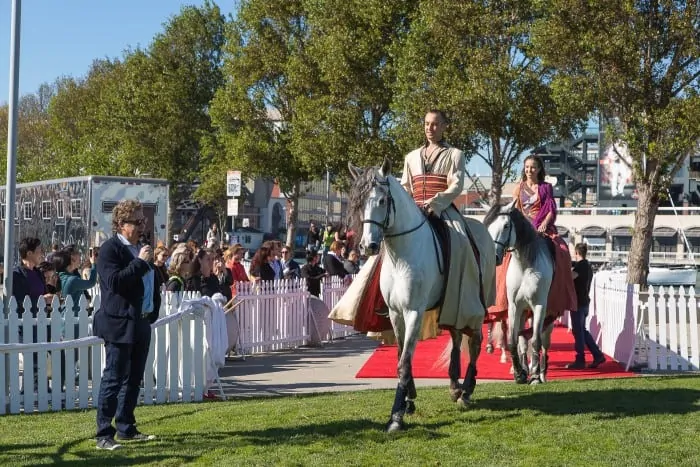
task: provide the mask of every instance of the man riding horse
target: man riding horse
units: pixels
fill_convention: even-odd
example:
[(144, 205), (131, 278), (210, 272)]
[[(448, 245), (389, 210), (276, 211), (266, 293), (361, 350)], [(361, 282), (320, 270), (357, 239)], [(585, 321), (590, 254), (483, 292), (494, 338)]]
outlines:
[[(447, 278), (442, 300), (424, 319), (422, 338), (433, 337), (437, 334), (437, 326), (433, 325), (439, 316), (438, 327), (455, 329), (468, 333), (481, 328), (482, 320), (477, 321), (472, 317), (466, 318), (462, 310), (484, 310), (493, 303), (495, 291), (491, 287), (491, 279), (484, 283), (482, 275), (496, 267), (492, 264), (484, 265), (485, 255), (478, 253), (469, 224), (477, 221), (463, 217), (452, 202), (462, 193), (466, 167), (464, 153), (446, 143), (442, 138), (448, 124), (445, 114), (439, 110), (429, 110), (424, 119), (425, 144), (406, 155), (400, 183), (429, 217), (441, 219), (439, 223), (431, 222), (434, 226), (445, 225), (449, 241), (441, 247), (434, 245), (415, 245), (415, 248), (426, 249), (440, 256), (441, 272)], [(353, 291), (341, 300), (330, 315), (331, 319), (347, 324), (353, 324), (358, 331), (380, 331), (392, 329), (387, 319), (380, 325), (375, 318), (366, 321), (363, 316), (369, 313), (374, 314), (378, 307), (376, 303), (368, 304), (366, 298), (368, 294), (381, 300), (380, 293), (371, 293), (372, 289), (378, 289), (379, 268), (373, 263), (373, 257), (361, 271)], [(378, 252), (379, 245), (370, 245), (367, 252), (371, 254)], [(361, 325), (369, 321), (374, 322), (372, 326)], [(480, 284), (479, 290), (473, 289), (473, 284)], [(446, 254), (437, 253), (447, 250)]]

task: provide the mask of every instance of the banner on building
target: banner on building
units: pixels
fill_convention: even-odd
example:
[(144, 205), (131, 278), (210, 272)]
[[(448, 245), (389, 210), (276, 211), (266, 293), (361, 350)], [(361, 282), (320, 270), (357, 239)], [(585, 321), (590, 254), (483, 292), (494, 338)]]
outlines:
[(598, 200), (610, 200), (631, 201), (637, 199), (637, 192), (634, 184), (631, 164), (631, 160), (626, 144), (622, 142), (618, 142), (607, 145), (599, 160), (599, 185)]

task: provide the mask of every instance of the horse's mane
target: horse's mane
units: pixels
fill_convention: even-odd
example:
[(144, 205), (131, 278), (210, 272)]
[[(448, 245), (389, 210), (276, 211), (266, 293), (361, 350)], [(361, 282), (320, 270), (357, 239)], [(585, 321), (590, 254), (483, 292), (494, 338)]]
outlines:
[(483, 220), (483, 224), (487, 227), (497, 218), (502, 208), (502, 206), (498, 204), (493, 204), (490, 208)]
[(362, 234), (363, 230), (362, 222), (364, 213), (364, 208), (369, 194), (373, 187), (376, 171), (375, 166), (361, 171), (360, 175), (354, 180), (349, 193), (348, 206), (348, 211), (349, 224), (352, 230), (356, 233), (356, 237), (358, 241)]
[(508, 213), (513, 224), (516, 236), (515, 248), (520, 252), (522, 256), (529, 264), (533, 264), (536, 257), (540, 237), (531, 222), (524, 216), (520, 210), (514, 208)]

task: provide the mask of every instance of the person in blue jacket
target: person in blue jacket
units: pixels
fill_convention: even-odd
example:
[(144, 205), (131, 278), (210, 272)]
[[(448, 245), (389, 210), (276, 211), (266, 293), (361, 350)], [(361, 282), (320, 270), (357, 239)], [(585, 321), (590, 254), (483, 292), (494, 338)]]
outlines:
[[(135, 200), (123, 200), (116, 205), (113, 211), (112, 226), (115, 235), (101, 245), (97, 265), (98, 280), (101, 293), (101, 306), (94, 314), (93, 323), (94, 334), (105, 341), (106, 362), (100, 385), (99, 398), (97, 409), (97, 449), (113, 450), (122, 447), (114, 439), (147, 441), (156, 438), (140, 432), (136, 427), (134, 411), (139, 395), (140, 383), (143, 378), (151, 337), (151, 324), (157, 320), (161, 303), (160, 294), (161, 285), (152, 267), (153, 251), (151, 246), (139, 244), (139, 240), (144, 231), (146, 223), (141, 203)], [(116, 429), (111, 423), (115, 419)]]

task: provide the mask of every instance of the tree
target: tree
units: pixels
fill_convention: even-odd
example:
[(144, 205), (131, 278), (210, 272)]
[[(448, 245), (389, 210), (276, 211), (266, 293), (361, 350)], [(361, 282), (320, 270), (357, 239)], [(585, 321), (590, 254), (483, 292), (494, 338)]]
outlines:
[(411, 17), (416, 11), (418, 0), (318, 0), (306, 2), (311, 30), (308, 52), (317, 66), (323, 92), (316, 92), (304, 101), (306, 119), (298, 123), (299, 131), (295, 132), (294, 147), (308, 153), (316, 152), (320, 156), (308, 162), (312, 172), (323, 172), (327, 168), (337, 176), (338, 182), (346, 178), (348, 161), (358, 165), (379, 165), (386, 156), (398, 162), (401, 154), (390, 131), (394, 120), (391, 104), (393, 99), (392, 85), (395, 80), (395, 57), (393, 52), (408, 30)]
[(537, 13), (532, 0), (487, 1), (475, 0), (428, 0), (421, 3), (419, 15), (412, 24), (404, 44), (399, 51), (395, 108), (399, 117), (397, 130), (403, 148), (414, 145), (422, 139), (422, 128), (418, 124), (429, 107), (445, 109), (451, 120), (448, 138), (452, 144), (464, 149), (468, 158), (479, 156), (491, 167), (493, 178), (490, 196), (493, 202), (499, 202), (503, 183), (512, 178), (515, 164), (524, 152), (559, 134), (569, 132), (573, 121), (554, 104), (546, 74), (539, 59), (529, 51), (529, 32)]
[(55, 150), (66, 172), (133, 176), (147, 174), (168, 179), (171, 183), (171, 210), (186, 194), (177, 190), (178, 185), (194, 183), (202, 169), (201, 139), (212, 132), (209, 105), (218, 87), (222, 84), (221, 57), (224, 40), (225, 19), (216, 5), (206, 2), (200, 7), (185, 7), (164, 25), (164, 31), (156, 36), (148, 48), (127, 51), (122, 60), (96, 60), (85, 79), (67, 79), (52, 103)]
[(318, 173), (308, 169), (316, 164), (317, 152), (294, 147), (293, 141), (298, 140), (296, 133), (308, 114), (303, 104), (306, 99), (321, 91), (321, 84), (317, 79), (318, 73), (306, 49), (310, 34), (308, 16), (301, 0), (291, 0), (283, 2), (271, 2), (263, 0), (243, 0), (240, 5), (236, 18), (229, 29), (224, 64), (225, 85), (216, 93), (211, 110), (212, 119), (217, 129), (217, 146), (225, 151), (225, 157), (212, 159), (233, 169), (238, 167), (246, 178), (275, 178), (288, 200), (287, 227), (287, 244), (294, 243), (301, 183), (312, 180)]
[(648, 273), (653, 226), (659, 205), (677, 171), (685, 162), (700, 138), (700, 6), (697, 2), (669, 0), (612, 0), (603, 2), (567, 0), (553, 0), (545, 4), (546, 15), (533, 29), (534, 52), (542, 56), (545, 64), (555, 69), (551, 85), (558, 104), (578, 113), (582, 121), (595, 109), (614, 124), (609, 126), (608, 137), (611, 142), (621, 142), (627, 146), (638, 195), (638, 208), (635, 214), (634, 233), (629, 255), (628, 283), (645, 284)]

